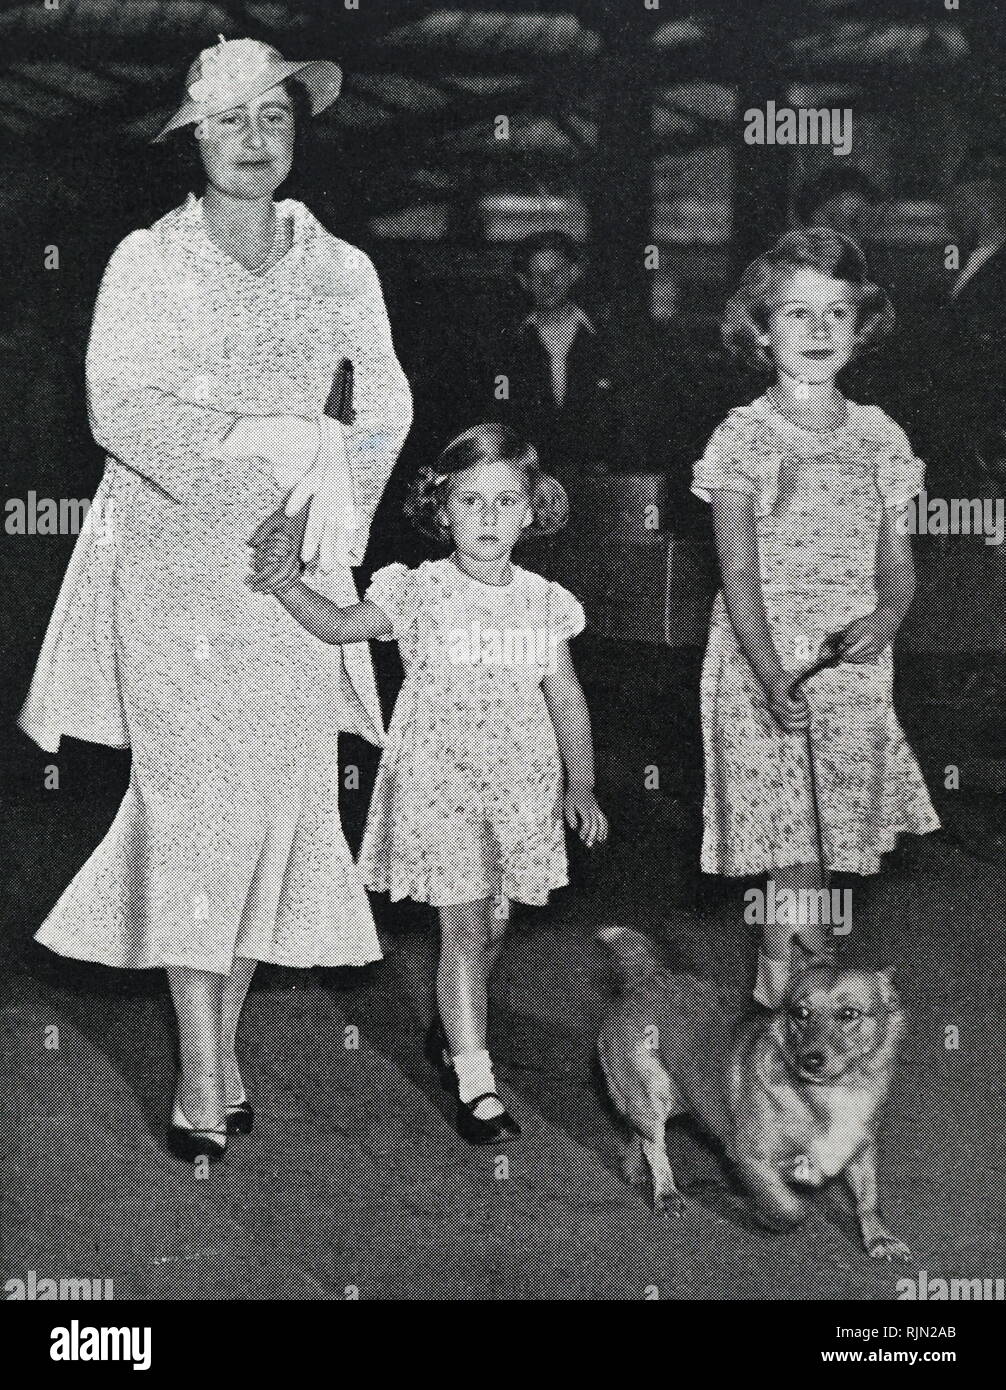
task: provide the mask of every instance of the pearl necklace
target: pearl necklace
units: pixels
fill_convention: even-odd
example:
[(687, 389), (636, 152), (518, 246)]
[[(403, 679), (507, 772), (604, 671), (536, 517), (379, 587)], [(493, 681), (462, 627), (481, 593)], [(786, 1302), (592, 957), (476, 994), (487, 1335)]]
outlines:
[(256, 273), (263, 269), (269, 261), (275, 251), (282, 221), (278, 214), (274, 210), (274, 219), (271, 239), (264, 255), (252, 265), (245, 265), (246, 270), (250, 273)]
[(801, 423), (790, 416), (776, 397), (771, 386), (765, 392), (766, 398), (773, 409), (791, 424), (810, 433), (824, 434), (842, 428), (848, 419), (848, 402), (844, 402), (844, 409), (841, 416), (834, 425), (827, 425), (817, 429)]

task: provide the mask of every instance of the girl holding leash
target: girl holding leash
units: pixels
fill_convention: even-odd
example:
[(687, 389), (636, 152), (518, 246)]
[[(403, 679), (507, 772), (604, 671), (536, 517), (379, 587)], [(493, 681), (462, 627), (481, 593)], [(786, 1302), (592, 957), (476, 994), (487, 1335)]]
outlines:
[(263, 527), (255, 537), (251, 588), (274, 593), (295, 619), (322, 641), (338, 644), (397, 638), (407, 674), (392, 717), (362, 844), (359, 867), (370, 889), (437, 906), (442, 940), (436, 992), (440, 1011), (427, 1036), (427, 1053), (458, 1100), (458, 1132), (471, 1143), (490, 1143), (520, 1130), (500, 1100), (486, 1042), (487, 988), (505, 932), (509, 900), (544, 905), (551, 891), (568, 883), (563, 817), (589, 847), (607, 838), (607, 822), (594, 796), (593, 747), (588, 709), (567, 646), (584, 625), (582, 605), (565, 589), (511, 563), (511, 552), (523, 534), (550, 535), (564, 523), (569, 505), (560, 484), (540, 471), (536, 451), (503, 425), (482, 423), (455, 439), (413, 485), (406, 511), (419, 529), (454, 548), (449, 559), (423, 563), (415, 571), (396, 563), (377, 571), (363, 601), (342, 608), (301, 583), (297, 545)]
[(714, 605), (701, 685), (705, 770), (703, 871), (734, 876), (769, 875), (769, 890), (805, 908), (795, 919), (777, 922), (767, 912), (754, 996), (759, 1003), (775, 1009), (786, 989), (793, 936), (814, 952), (828, 949), (829, 936), (806, 909), (832, 870), (872, 875), (903, 833), (926, 833), (939, 827), (924, 781), (894, 712), (891, 644), (913, 600), (914, 572), (905, 508), (922, 489), (924, 470), (903, 432), (882, 410), (844, 399), (835, 379), (855, 354), (893, 326), (893, 312), (884, 292), (869, 281), (865, 259), (855, 242), (829, 229), (793, 232), (748, 266), (724, 316), (723, 338), (731, 352), (773, 374), (773, 384), (753, 404), (733, 410), (715, 432), (694, 471), (693, 492), (712, 504), (723, 588)]

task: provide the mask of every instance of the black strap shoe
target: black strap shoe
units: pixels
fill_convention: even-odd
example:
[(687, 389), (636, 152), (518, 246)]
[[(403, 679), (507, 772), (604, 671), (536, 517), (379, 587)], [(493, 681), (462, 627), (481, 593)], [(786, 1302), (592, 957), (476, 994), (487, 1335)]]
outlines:
[(226, 1106), (226, 1131), (229, 1136), (251, 1134), (254, 1123), (254, 1110), (246, 1099), (237, 1104)]
[(508, 1135), (517, 1136), (522, 1132), (517, 1122), (506, 1109), (489, 1119), (482, 1119), (475, 1112), (480, 1103), (488, 1099), (493, 1099), (502, 1104), (497, 1093), (490, 1092), (479, 1096), (466, 1103), (458, 1100), (457, 1117), (457, 1126), (459, 1134), (468, 1142), (474, 1145), (485, 1145), (497, 1142)]
[(211, 1164), (223, 1157), (227, 1147), (227, 1131), (223, 1129), (200, 1129), (192, 1127), (176, 1102), (167, 1131), (167, 1147), (174, 1156), (184, 1162), (193, 1163), (204, 1158)]

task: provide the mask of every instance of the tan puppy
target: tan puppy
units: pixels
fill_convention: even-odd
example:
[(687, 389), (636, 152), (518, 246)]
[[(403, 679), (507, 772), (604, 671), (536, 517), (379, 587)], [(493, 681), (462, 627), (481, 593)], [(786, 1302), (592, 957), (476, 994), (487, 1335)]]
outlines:
[(802, 957), (779, 1011), (736, 1018), (711, 983), (661, 967), (650, 941), (638, 933), (614, 927), (598, 934), (616, 958), (619, 992), (605, 1017), (597, 1048), (613, 1102), (635, 1131), (626, 1153), (625, 1174), (630, 1183), (652, 1182), (655, 1207), (678, 1215), (683, 1209), (666, 1152), (665, 1125), (672, 1116), (689, 1113), (721, 1143), (761, 1222), (775, 1230), (792, 1228), (806, 1217), (809, 1206), (799, 1187), (814, 1188), (843, 1175), (853, 1193), (865, 1250), (874, 1258), (909, 1259), (908, 1249), (883, 1228), (878, 1211), (875, 1138), (890, 1088), (897, 1046), (905, 1028), (901, 1004), (891, 984), (891, 972), (846, 969), (825, 958)]

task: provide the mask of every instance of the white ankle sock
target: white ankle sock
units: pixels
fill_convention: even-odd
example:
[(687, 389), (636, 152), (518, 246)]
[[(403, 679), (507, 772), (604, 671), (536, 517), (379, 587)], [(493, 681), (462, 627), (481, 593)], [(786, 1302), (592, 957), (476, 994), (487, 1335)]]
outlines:
[[(478, 1096), (496, 1092), (497, 1087), (490, 1054), (484, 1050), (464, 1052), (451, 1057), (458, 1080), (459, 1099), (466, 1105)], [(504, 1107), (488, 1101), (477, 1109), (479, 1118), (489, 1119), (502, 1112)]]
[(757, 973), (753, 996), (756, 1002), (771, 1010), (777, 1009), (781, 1003), (789, 982), (790, 968), (790, 961), (768, 957), (763, 951), (759, 949), (758, 956)]

